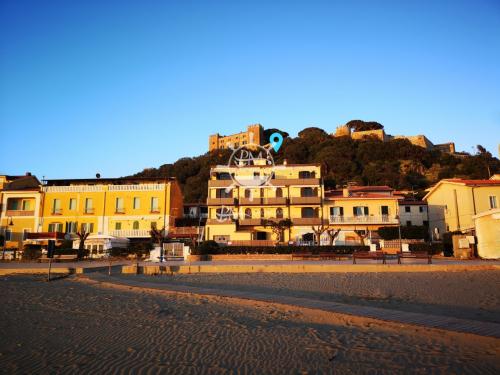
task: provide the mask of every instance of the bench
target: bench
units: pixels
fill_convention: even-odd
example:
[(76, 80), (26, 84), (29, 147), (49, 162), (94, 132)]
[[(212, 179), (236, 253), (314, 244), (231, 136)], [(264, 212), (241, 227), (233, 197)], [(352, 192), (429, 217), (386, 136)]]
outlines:
[(342, 258), (350, 258), (353, 256), (350, 254), (341, 253), (331, 252), (320, 252), (319, 254), (319, 258), (323, 260), (339, 260)]
[(386, 260), (385, 253), (382, 251), (355, 251), (352, 256), (353, 260), (353, 264), (356, 264), (356, 259), (363, 259), (382, 260), (384, 265), (385, 263), (386, 265)]
[(297, 253), (292, 253), (292, 260), (297, 259), (308, 259), (316, 257), (316, 258), (318, 257), (317, 255), (313, 255), (312, 252), (295, 252)]
[[(66, 261), (73, 261), (77, 259), (77, 255), (75, 254), (62, 254), (58, 255), (53, 255), (55, 256), (51, 259), (55, 262)], [(42, 256), (43, 257), (39, 258), (39, 262), (45, 261), (49, 261), (49, 259), (46, 255), (42, 255)]]
[(402, 264), (401, 259), (405, 258), (422, 259), (427, 259), (427, 264), (432, 264), (432, 254), (426, 251), (412, 251), (408, 252), (401, 252), (397, 253), (398, 260), (398, 264)]

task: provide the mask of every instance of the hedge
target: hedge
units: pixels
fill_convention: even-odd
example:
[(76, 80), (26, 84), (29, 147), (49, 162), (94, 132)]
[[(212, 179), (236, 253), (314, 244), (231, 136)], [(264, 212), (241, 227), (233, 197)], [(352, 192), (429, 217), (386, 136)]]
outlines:
[(409, 246), (409, 250), (412, 251), (426, 251), (433, 255), (444, 253), (444, 247), (442, 243), (434, 243), (430, 244), (426, 243), (418, 243), (416, 244), (410, 244)]
[(346, 254), (351, 254), (355, 251), (368, 251), (370, 250), (369, 246), (302, 246), (278, 246), (274, 247), (254, 246), (229, 246), (225, 247), (215, 246), (212, 244), (201, 245), (193, 249), (192, 254), (195, 255), (207, 255), (230, 254), (290, 254), (298, 252), (312, 252), (313, 254), (317, 254), (321, 252), (328, 252)]
[[(401, 226), (401, 239), (421, 239), (428, 240), (429, 234), (429, 230), (427, 226)], [(380, 237), (385, 240), (392, 240), (399, 239), (399, 227), (380, 227), (377, 231)]]

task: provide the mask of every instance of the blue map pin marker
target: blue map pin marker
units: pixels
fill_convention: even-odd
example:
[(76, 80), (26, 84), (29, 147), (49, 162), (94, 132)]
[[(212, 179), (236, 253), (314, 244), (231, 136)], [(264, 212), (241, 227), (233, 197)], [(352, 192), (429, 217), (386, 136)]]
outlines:
[(278, 152), (283, 142), (283, 137), (280, 133), (276, 132), (270, 136), (270, 138), (271, 144), (275, 152)]

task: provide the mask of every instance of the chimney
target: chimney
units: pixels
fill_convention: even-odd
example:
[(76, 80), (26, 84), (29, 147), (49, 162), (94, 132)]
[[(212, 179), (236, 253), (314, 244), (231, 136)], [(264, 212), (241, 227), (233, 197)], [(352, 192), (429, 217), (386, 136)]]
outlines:
[(349, 187), (345, 187), (344, 189), (343, 187), (343, 197), (349, 197), (350, 195)]
[(26, 171), (25, 176), (31, 176), (32, 175), (31, 172), (27, 172)]

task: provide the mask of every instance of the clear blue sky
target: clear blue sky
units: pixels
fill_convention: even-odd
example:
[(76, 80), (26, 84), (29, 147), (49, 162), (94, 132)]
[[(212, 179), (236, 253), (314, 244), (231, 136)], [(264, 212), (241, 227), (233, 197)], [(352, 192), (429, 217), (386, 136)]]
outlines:
[(382, 123), (390, 134), (425, 134), (435, 143), (455, 141), (459, 150), (471, 151), (471, 147), (481, 144), (497, 156), (500, 139), (500, 4), (499, 0), (441, 1), (159, 1), (42, 1), (0, 0), (0, 122), (1, 146), (0, 173), (16, 174), (31, 171), (41, 178), (64, 178), (93, 177), (97, 171), (104, 177), (120, 176), (206, 152), (210, 133), (230, 134), (242, 130), (249, 124), (258, 122), (269, 128), (280, 128), (295, 136), (305, 126), (318, 126), (332, 133), (338, 125), (353, 119), (373, 120)]

